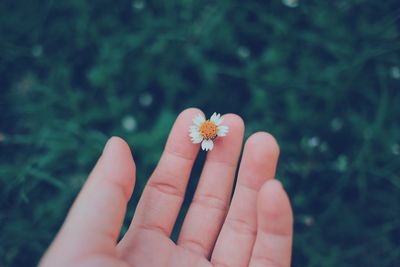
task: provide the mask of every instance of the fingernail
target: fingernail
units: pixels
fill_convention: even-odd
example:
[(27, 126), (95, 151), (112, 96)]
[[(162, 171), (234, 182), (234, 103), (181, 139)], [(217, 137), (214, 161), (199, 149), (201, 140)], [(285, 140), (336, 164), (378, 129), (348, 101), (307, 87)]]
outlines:
[(102, 154), (104, 154), (108, 152), (112, 146), (113, 140), (115, 137), (113, 136), (110, 138), (109, 138), (104, 147), (103, 150)]

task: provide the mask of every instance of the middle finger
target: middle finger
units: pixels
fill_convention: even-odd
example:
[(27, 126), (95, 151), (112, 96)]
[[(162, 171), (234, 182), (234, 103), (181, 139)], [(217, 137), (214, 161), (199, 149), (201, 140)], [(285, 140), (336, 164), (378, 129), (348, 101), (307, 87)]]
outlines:
[(224, 116), (224, 125), (229, 126), (229, 132), (227, 136), (216, 140), (215, 148), (208, 154), (195, 194), (184, 221), (178, 241), (178, 245), (208, 258), (211, 252), (226, 215), (230, 200), (232, 188), (243, 139), (244, 129), (244, 124), (242, 119), (238, 116), (234, 114), (228, 114)]

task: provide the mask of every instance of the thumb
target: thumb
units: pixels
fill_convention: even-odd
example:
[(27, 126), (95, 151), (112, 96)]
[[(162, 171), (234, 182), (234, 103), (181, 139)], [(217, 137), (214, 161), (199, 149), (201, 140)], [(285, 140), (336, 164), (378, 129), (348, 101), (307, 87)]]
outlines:
[(113, 136), (107, 143), (104, 149), (103, 153), (78, 196), (69, 213), (65, 222), (55, 240), (44, 257), (43, 262), (51, 258), (56, 261), (48, 260), (54, 263), (60, 263), (60, 261), (71, 260), (95, 254), (111, 254), (116, 253), (115, 246), (123, 221), (126, 211), (126, 207), (133, 191), (135, 180), (135, 165), (129, 147), (126, 142), (121, 139)]

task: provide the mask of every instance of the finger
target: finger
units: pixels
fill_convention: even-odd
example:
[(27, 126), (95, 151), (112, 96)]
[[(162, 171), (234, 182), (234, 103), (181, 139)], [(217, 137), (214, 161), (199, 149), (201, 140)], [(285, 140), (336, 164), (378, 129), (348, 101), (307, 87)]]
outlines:
[(279, 148), (274, 138), (268, 133), (261, 132), (253, 135), (247, 140), (244, 150), (239, 172), (238, 179), (231, 205), (228, 214), (216, 243), (212, 256), (211, 262), (218, 266), (248, 266), (253, 245), (256, 237), (257, 227), (257, 198), (258, 192), (264, 182), (274, 177), (279, 153)]
[(191, 108), (182, 112), (178, 117), (171, 131), (161, 158), (156, 168), (148, 181), (138, 205), (130, 228), (120, 244), (123, 249), (132, 244), (136, 230), (144, 230), (157, 232), (165, 236), (169, 237), (174, 225), (184, 198), (186, 187), (190, 176), (191, 170), (199, 149), (199, 145), (192, 144), (190, 140), (188, 131), (194, 117), (198, 114), (203, 112), (197, 109)]
[(229, 134), (225, 137), (216, 139), (215, 149), (208, 153), (206, 161), (193, 199), (184, 221), (178, 241), (178, 245), (195, 252), (208, 258), (210, 254), (220, 230), (228, 209), (231, 195), (232, 187), (243, 140), (244, 128), (243, 120), (239, 116), (232, 114), (228, 114), (224, 116), (224, 125), (229, 126)]
[(258, 210), (257, 214), (258, 220), (258, 224), (257, 237), (254, 246), (250, 263), (250, 267), (260, 267), (264, 266), (279, 267), (290, 267), (293, 226), (293, 217), (290, 202), (280, 182), (273, 180), (265, 183), (261, 189), (258, 198)]
[[(135, 165), (129, 147), (121, 138), (113, 137), (108, 141), (102, 154), (91, 174), (72, 207), (63, 226), (48, 252), (47, 255), (58, 254), (52, 251), (59, 251), (63, 255), (63, 259), (68, 259), (98, 253), (115, 253), (115, 245), (122, 225), (126, 210), (127, 203), (131, 196), (135, 181)], [(58, 263), (60, 259), (56, 259)]]

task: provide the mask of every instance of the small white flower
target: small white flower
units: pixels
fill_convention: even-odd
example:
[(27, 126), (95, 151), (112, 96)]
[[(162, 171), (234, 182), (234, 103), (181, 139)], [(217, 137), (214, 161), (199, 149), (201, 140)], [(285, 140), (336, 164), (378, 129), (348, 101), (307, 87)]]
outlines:
[(193, 120), (194, 125), (190, 126), (189, 130), (192, 143), (195, 144), (201, 143), (201, 148), (206, 151), (213, 149), (214, 145), (213, 140), (218, 137), (222, 137), (227, 135), (229, 129), (228, 126), (222, 125), (220, 124), (223, 122), (223, 118), (220, 114), (214, 113), (209, 120), (206, 120), (204, 116), (199, 113)]
[(299, 0), (282, 0), (282, 3), (287, 6), (291, 8), (294, 8), (298, 6), (299, 4)]
[(145, 93), (139, 96), (139, 102), (143, 107), (147, 107), (151, 105), (153, 101), (153, 96), (149, 93)]
[(391, 69), (391, 74), (394, 79), (400, 79), (400, 68), (397, 66), (393, 66)]
[(132, 116), (130, 115), (126, 115), (128, 116), (123, 117), (122, 122), (122, 126), (126, 131), (131, 132), (135, 131), (137, 127), (137, 123), (136, 119)]

